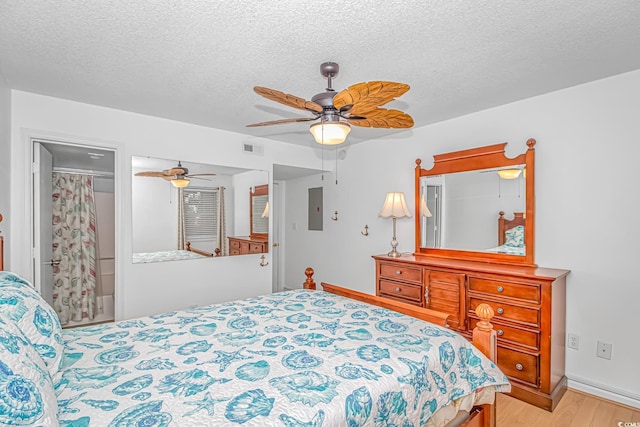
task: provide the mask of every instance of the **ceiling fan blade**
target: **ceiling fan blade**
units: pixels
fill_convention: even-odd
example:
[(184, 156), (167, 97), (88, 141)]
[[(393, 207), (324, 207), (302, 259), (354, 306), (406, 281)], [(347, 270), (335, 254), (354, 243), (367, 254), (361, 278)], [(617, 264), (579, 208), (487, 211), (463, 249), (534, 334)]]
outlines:
[(165, 170), (164, 169), (163, 174), (167, 176), (178, 175), (182, 175), (187, 173), (187, 170), (186, 170), (182, 168), (173, 168), (171, 169)]
[(348, 117), (347, 121), (352, 125), (362, 127), (385, 128), (411, 128), (414, 124), (412, 117), (402, 111), (390, 109), (377, 109), (367, 113), (363, 116)]
[(319, 118), (317, 117), (314, 117), (310, 118), (297, 118), (285, 119), (263, 122), (246, 125), (246, 127), (252, 127), (265, 126), (279, 124), (298, 122), (311, 121), (316, 120)]
[(271, 100), (297, 109), (313, 111), (319, 113), (323, 111), (323, 108), (318, 104), (293, 95), (272, 89), (258, 86), (254, 87), (255, 92), (264, 97)]
[(202, 180), (211, 181), (210, 179), (192, 175), (185, 175), (185, 178), (192, 179), (197, 179)]
[(160, 171), (145, 171), (143, 172), (139, 172), (135, 174), (135, 176), (152, 177), (163, 177), (164, 175), (164, 173)]
[(356, 115), (361, 115), (389, 102), (406, 93), (411, 88), (407, 84), (385, 81), (373, 81), (371, 82), (364, 82), (353, 85), (335, 95), (333, 99), (334, 107), (339, 110), (343, 109), (351, 105), (350, 113)]
[(199, 174), (187, 174), (184, 176), (189, 177), (206, 176), (214, 176), (217, 174), (211, 173), (203, 173)]

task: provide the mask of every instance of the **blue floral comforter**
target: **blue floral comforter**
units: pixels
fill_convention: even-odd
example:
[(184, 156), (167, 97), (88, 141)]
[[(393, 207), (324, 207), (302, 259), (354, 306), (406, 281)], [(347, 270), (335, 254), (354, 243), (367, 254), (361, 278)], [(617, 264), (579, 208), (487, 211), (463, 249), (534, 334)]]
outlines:
[(487, 386), (495, 386), (497, 392), (509, 390), (507, 377), (464, 338), (448, 330), (387, 310), (324, 292), (300, 290), (273, 294), (244, 300), (109, 324), (66, 330), (63, 335), (64, 351), (62, 374), (56, 385), (61, 426), (236, 426), (420, 426), (437, 410), (452, 401)]
[(512, 246), (504, 244), (499, 246), (485, 250), (488, 252), (492, 252), (504, 254), (513, 255), (525, 256), (525, 246)]

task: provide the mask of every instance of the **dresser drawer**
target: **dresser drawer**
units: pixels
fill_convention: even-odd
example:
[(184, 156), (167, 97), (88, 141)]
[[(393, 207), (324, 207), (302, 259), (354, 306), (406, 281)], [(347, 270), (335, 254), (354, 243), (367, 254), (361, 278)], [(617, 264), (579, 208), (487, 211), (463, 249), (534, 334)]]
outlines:
[(240, 255), (240, 250), (238, 249), (230, 249), (229, 254), (231, 256), (236, 255)]
[(422, 299), (422, 287), (417, 285), (395, 282), (382, 279), (379, 282), (379, 294), (396, 298), (401, 298), (404, 300), (410, 300), (417, 303), (421, 303)]
[(264, 244), (258, 243), (249, 243), (249, 248), (248, 252), (251, 254), (264, 252), (263, 245)]
[(234, 240), (230, 239), (229, 241), (229, 245), (231, 250), (238, 250), (239, 252), (240, 247), (240, 243), (238, 240)]
[(393, 278), (391, 279), (398, 280), (420, 284), (422, 284), (422, 269), (420, 268), (413, 267), (395, 264), (380, 263), (380, 269), (379, 273), (380, 277)]
[[(537, 331), (514, 327), (498, 322), (492, 322), (495, 331), (496, 331), (498, 339), (498, 343), (507, 342), (530, 348), (532, 350), (539, 350), (539, 332)], [(469, 319), (469, 330), (472, 331), (476, 326), (480, 319), (470, 316)]]
[(514, 305), (471, 297), (469, 301), (470, 305), (469, 310), (472, 316), (476, 308), (479, 304), (485, 303), (491, 306), (494, 310), (496, 319), (502, 319), (521, 323), (536, 327), (539, 327), (540, 323), (539, 316), (539, 309)]
[(499, 346), (497, 352), (498, 356), (497, 359), (498, 365), (505, 375), (517, 379), (535, 386), (538, 386), (539, 374), (539, 357), (536, 355), (525, 353)]
[(540, 303), (540, 299), (541, 293), (539, 284), (525, 284), (500, 281), (473, 277), (469, 277), (469, 290), (479, 292), (485, 293), (497, 296), (513, 298), (529, 301), (536, 303)]

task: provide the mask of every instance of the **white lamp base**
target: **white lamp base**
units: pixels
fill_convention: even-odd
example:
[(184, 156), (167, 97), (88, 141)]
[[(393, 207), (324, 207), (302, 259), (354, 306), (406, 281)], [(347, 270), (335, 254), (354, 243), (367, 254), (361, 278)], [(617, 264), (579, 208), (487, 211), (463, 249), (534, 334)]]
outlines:
[(395, 257), (400, 257), (403, 255), (394, 248), (392, 251), (387, 254), (387, 256), (397, 258)]

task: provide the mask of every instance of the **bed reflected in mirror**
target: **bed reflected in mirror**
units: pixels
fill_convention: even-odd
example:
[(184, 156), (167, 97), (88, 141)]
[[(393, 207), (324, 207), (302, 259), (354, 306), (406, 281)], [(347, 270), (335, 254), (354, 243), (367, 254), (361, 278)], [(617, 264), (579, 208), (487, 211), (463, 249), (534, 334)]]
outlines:
[[(265, 171), (197, 163), (185, 161), (132, 156), (132, 263), (144, 263), (222, 257), (234, 254), (230, 247), (233, 236), (250, 235), (252, 213), (251, 200), (246, 196), (259, 185), (267, 186), (269, 174)], [(262, 227), (264, 239), (268, 242), (268, 216)]]

